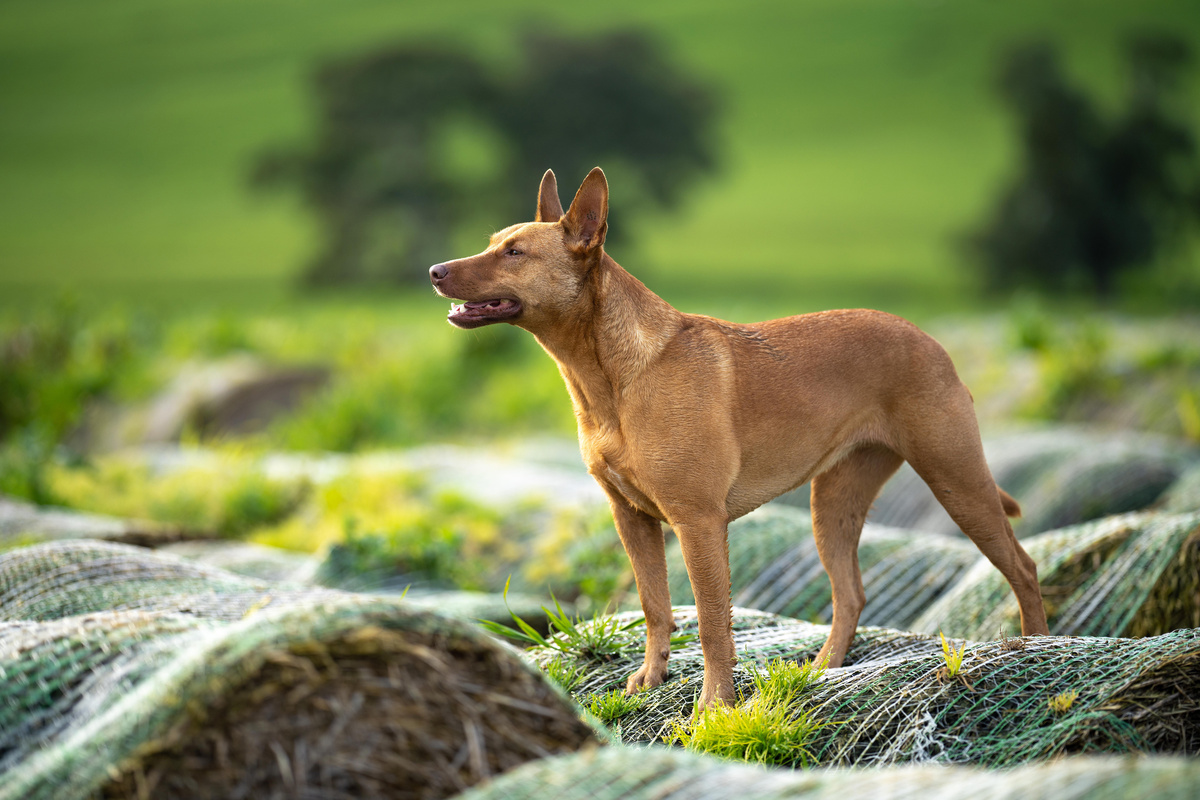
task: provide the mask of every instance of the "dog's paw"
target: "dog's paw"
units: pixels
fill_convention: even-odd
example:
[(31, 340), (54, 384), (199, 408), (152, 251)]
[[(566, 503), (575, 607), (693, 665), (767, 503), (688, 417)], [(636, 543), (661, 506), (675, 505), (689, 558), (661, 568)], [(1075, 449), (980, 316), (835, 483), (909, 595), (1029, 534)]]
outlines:
[(698, 710), (704, 710), (715, 704), (732, 706), (736, 703), (732, 685), (727, 687), (721, 684), (711, 684), (705, 680), (697, 706)]
[(667, 670), (665, 664), (660, 666), (653, 666), (648, 664), (644, 665), (628, 679), (625, 692), (628, 696), (660, 685), (666, 680)]

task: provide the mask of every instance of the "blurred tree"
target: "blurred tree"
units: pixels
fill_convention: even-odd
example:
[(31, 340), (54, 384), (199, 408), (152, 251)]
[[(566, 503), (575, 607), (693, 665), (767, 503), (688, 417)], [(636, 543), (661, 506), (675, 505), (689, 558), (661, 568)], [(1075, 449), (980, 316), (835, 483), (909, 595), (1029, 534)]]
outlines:
[(623, 214), (651, 205), (667, 208), (681, 201), (684, 187), (716, 165), (710, 134), (716, 111), (710, 91), (669, 64), (654, 43), (640, 34), (628, 32), (577, 40), (542, 33), (523, 40), (521, 65), (507, 74), (454, 49), (404, 45), (331, 63), (318, 72), (313, 86), (319, 115), (317, 136), (311, 149), (275, 148), (259, 156), (252, 175), (256, 184), (296, 186), (322, 226), (325, 245), (304, 276), (310, 284), (426, 280), (428, 265), (453, 256), (452, 239), (456, 229), (468, 221), (508, 222), (530, 218), (538, 178), (550, 166), (568, 183), (599, 163), (618, 163), (636, 184), (624, 189)]
[(1132, 37), (1126, 50), (1130, 79), (1126, 110), (1113, 120), (1103, 119), (1087, 96), (1066, 82), (1053, 47), (1042, 42), (1014, 49), (1003, 62), (998, 91), (1018, 119), (1022, 165), (1018, 178), (1004, 190), (989, 220), (968, 239), (992, 286), (1030, 285), (1053, 290), (1090, 290), (1102, 296), (1112, 294), (1118, 273), (1149, 265), (1162, 250), (1179, 242), (1190, 227), (1200, 223), (1200, 164), (1193, 135), (1178, 104), (1179, 77), (1190, 61), (1190, 51), (1184, 41), (1161, 33)]

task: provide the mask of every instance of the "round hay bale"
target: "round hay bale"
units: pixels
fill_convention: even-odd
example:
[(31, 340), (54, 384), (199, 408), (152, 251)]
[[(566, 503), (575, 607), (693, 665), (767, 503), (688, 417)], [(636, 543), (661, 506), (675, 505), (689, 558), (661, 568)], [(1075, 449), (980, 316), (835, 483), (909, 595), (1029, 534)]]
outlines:
[(185, 560), (225, 570), (254, 580), (303, 584), (312, 584), (320, 564), (318, 556), (248, 542), (225, 540), (211, 541), (191, 541), (174, 543), (158, 548), (158, 552), (177, 556)]
[(266, 608), (233, 623), (169, 613), (107, 612), (46, 622), (7, 623), (0, 627), (0, 800), (106, 797), (447, 797), (531, 759), (569, 752), (597, 739), (578, 708), (510, 649), (468, 624), (407, 607), (398, 600), (344, 596)]
[[(766, 506), (730, 524), (729, 538), (733, 604), (817, 622), (829, 622), (832, 617), (831, 585), (821, 563), (812, 534), (811, 519), (807, 512), (782, 506)], [(862, 625), (905, 629), (926, 607), (950, 587), (981, 555), (966, 539), (902, 530), (869, 524), (864, 527), (858, 550), (867, 601), (860, 621)], [(678, 546), (674, 540), (668, 554), (671, 595), (677, 603), (695, 602)]]
[[(159, 550), (88, 540), (45, 543), (0, 554), (0, 620), (46, 620), (105, 610), (167, 611), (229, 621), (239, 620), (249, 612), (263, 607), (347, 595), (341, 590), (256, 579)], [(547, 626), (545, 599), (522, 594), (499, 595), (479, 592), (418, 590), (404, 594), (407, 604), (472, 621), (485, 620), (512, 625), (512, 613), (543, 631)], [(407, 590), (402, 584), (385, 591), (378, 589), (372, 594), (396, 594)], [(261, 555), (262, 547), (249, 551), (268, 562), (271, 557)]]
[(1200, 463), (1188, 469), (1170, 488), (1162, 499), (1162, 509), (1166, 511), (1175, 512), (1200, 511)]
[[(1200, 630), (1179, 631), (1145, 639), (1034, 637), (965, 645), (962, 678), (948, 676), (940, 642), (930, 636), (867, 628), (855, 637), (845, 667), (830, 671), (798, 700), (818, 720), (834, 723), (820, 729), (810, 750), (818, 764), (856, 765), (929, 761), (1002, 766), (1074, 752), (1138, 752), (1200, 753)], [(640, 706), (612, 723), (624, 742), (659, 742), (690, 716), (703, 680), (703, 659), (695, 642), (673, 654), (667, 683), (646, 692)], [(814, 657), (829, 628), (738, 609), (733, 620), (740, 664), (734, 672), (738, 692), (749, 695), (752, 684), (746, 667), (778, 657), (800, 661)], [(594, 696), (620, 687), (640, 661), (641, 633), (635, 629), (619, 658), (605, 661), (576, 658), (582, 673), (572, 693), (586, 706)], [(695, 631), (694, 612), (682, 609), (676, 620), (683, 632)], [(541, 651), (533, 655), (544, 665), (561, 656)]]
[(202, 535), (168, 525), (142, 520), (132, 520), (53, 507), (40, 506), (6, 497), (0, 497), (0, 549), (25, 545), (38, 541), (88, 538), (150, 546), (191, 538)]
[[(42, 543), (0, 554), (0, 619), (41, 621), (105, 610), (187, 610), (207, 616), (208, 609), (218, 616), (237, 618), (270, 591), (272, 585), (134, 546), (88, 540)], [(240, 607), (223, 599), (215, 605), (226, 609), (222, 613), (213, 604), (217, 597), (242, 596), (246, 602)]]
[[(1024, 516), (1013, 524), (1019, 538), (1108, 515), (1144, 509), (1152, 505), (1197, 458), (1195, 450), (1172, 440), (1147, 434), (1096, 432), (1072, 428), (1056, 428), (988, 438), (984, 443), (986, 457), (996, 482), (1020, 502)], [(924, 482), (907, 464), (884, 487), (869, 516), (873, 523), (907, 529), (962, 535)], [(787, 501), (807, 506), (807, 490), (802, 497), (791, 496)]]
[(1151, 796), (1159, 800), (1192, 800), (1200, 775), (1200, 763), (1193, 759), (1158, 757), (1154, 758), (1078, 757), (1002, 771), (966, 767), (912, 766), (859, 770), (769, 770), (665, 748), (607, 747), (530, 763), (462, 795), (460, 800), (667, 800), (719, 800), (750, 797), (759, 800), (842, 800), (847, 797), (889, 798), (893, 800), (957, 800), (964, 796), (1034, 800), (1138, 800)]
[[(1037, 563), (1051, 631), (1063, 635), (1100, 636), (1154, 635), (1181, 628), (1200, 627), (1200, 513), (1176, 514), (1146, 512), (1110, 517), (1025, 539), (1024, 546)], [(932, 604), (912, 623), (913, 630), (931, 633), (939, 631), (961, 638), (983, 640), (1020, 632), (1019, 615), (1014, 594), (996, 568), (981, 558), (959, 582)]]
[[(676, 636), (690, 637), (690, 642), (672, 650), (668, 683), (643, 694), (641, 705), (612, 723), (614, 735), (626, 742), (657, 742), (669, 735), (673, 726), (690, 714), (700, 691), (703, 673), (703, 653), (697, 637), (698, 621), (694, 606), (675, 607)], [(799, 662), (814, 658), (829, 634), (829, 627), (751, 609), (735, 608), (732, 619), (735, 647), (740, 661), (734, 672), (737, 692), (750, 692), (752, 683), (747, 666), (762, 666), (776, 657)], [(624, 688), (626, 679), (640, 666), (644, 647), (644, 626), (638, 625), (626, 632), (617, 652), (594, 658), (581, 649), (566, 654), (546, 648), (532, 648), (528, 653), (544, 670), (557, 660), (567, 659), (581, 668), (571, 692), (586, 708), (593, 697)], [(860, 628), (846, 656), (847, 665), (940, 652), (941, 643), (929, 635), (908, 633), (882, 628)], [(621, 623), (638, 618), (635, 614), (617, 615)], [(584, 628), (604, 623), (601, 619), (584, 623)]]

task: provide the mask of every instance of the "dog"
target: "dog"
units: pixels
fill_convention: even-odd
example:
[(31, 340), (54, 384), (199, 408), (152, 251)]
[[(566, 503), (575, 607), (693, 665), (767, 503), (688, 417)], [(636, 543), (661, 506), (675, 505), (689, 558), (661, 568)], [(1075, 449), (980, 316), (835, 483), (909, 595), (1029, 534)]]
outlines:
[(985, 461), (971, 395), (959, 378), (948, 354), (935, 340), (902, 318), (871, 310), (825, 311), (746, 325), (678, 311), (622, 268), (604, 251), (610, 190), (600, 167), (590, 171), (564, 214), (552, 170), (542, 178), (534, 221), (501, 229), (480, 254), (431, 266), (432, 287), (452, 303), (447, 321), (463, 330), (504, 322), (526, 329), (556, 361), (573, 402), (583, 460), (609, 500), (617, 530), (632, 565), (647, 630), (644, 662), (627, 681), (627, 694), (662, 684), (667, 674), (670, 634), (675, 628), (669, 596), (663, 522), (678, 536), (696, 603), (705, 670), (699, 705), (734, 701), (734, 655), (727, 525), (764, 503), (811, 480), (813, 527), (819, 556), (832, 584), (833, 619), (830, 633), (816, 658), (830, 668), (841, 667), (866, 600), (856, 554), (864, 520), (882, 485), (907, 460), (964, 532), (1007, 579), (1018, 600), (1023, 636), (1049, 633), (1034, 563), (1018, 542), (1007, 518), (1021, 513), (1018, 503), (997, 486)]

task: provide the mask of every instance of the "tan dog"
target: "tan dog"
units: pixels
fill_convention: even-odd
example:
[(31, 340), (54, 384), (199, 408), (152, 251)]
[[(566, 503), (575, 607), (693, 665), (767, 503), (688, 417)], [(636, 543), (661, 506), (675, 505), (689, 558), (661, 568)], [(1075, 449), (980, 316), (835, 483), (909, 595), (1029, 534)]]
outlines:
[(871, 310), (829, 311), (746, 325), (678, 312), (604, 253), (609, 186), (599, 167), (590, 172), (564, 215), (552, 171), (542, 179), (535, 222), (506, 227), (477, 255), (431, 267), (431, 280), (440, 296), (465, 301), (452, 306), (448, 320), (462, 329), (506, 321), (530, 331), (557, 363), (573, 400), (584, 462), (608, 496), (619, 534), (631, 561), (648, 630), (644, 664), (628, 679), (627, 692), (658, 685), (666, 678), (672, 620), (661, 522), (668, 522), (679, 539), (695, 598), (705, 665), (700, 707), (734, 698), (727, 523), (810, 479), (815, 542), (833, 588), (833, 627), (817, 658), (841, 666), (866, 601), (856, 552), (865, 516), (883, 484), (906, 459), (931, 488), (950, 515), (1007, 579), (1019, 600), (1023, 635), (1049, 633), (1034, 563), (1019, 544), (1005, 515), (1019, 515), (1019, 505), (997, 487), (985, 462), (972, 400), (943, 347), (904, 319)]

